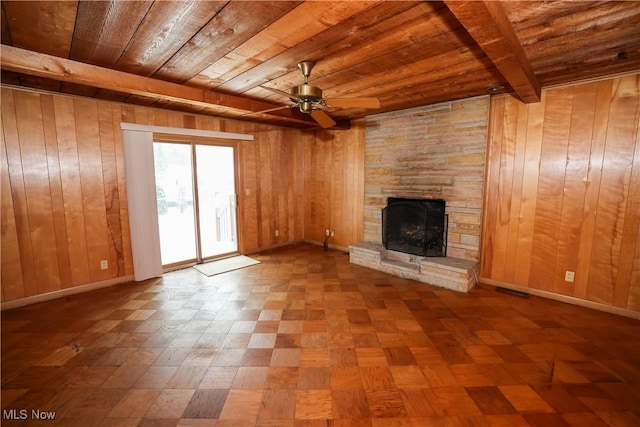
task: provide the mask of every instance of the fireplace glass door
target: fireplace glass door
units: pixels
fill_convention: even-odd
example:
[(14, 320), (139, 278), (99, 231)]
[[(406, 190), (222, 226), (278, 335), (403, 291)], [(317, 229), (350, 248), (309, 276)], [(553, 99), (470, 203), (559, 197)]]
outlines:
[(446, 225), (445, 200), (389, 198), (387, 207), (382, 210), (383, 232), (383, 243), (386, 249), (425, 257), (430, 256), (439, 257), (446, 256)]

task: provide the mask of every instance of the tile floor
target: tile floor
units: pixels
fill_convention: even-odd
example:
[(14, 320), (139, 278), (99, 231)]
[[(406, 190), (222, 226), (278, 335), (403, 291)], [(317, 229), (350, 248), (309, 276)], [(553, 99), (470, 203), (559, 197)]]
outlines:
[(310, 245), (298, 245), (254, 255), (262, 264), (208, 278), (192, 268), (167, 274), (160, 280), (121, 285), (2, 313), (2, 425), (125, 426), (274, 426), (283, 427), (348, 426), (640, 426), (640, 321), (534, 297), (525, 299), (499, 293), (490, 287), (478, 286), (469, 294), (461, 294), (349, 264), (347, 254)]

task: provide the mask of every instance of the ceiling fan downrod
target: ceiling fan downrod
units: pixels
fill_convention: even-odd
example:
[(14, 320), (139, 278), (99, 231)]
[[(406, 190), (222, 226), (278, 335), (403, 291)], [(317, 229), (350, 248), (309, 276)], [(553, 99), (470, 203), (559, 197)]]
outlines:
[(301, 112), (308, 113), (312, 111), (312, 104), (322, 104), (323, 94), (322, 89), (319, 88), (308, 83), (308, 79), (315, 63), (311, 61), (303, 61), (297, 64), (304, 77), (304, 83), (298, 86), (294, 86), (291, 90), (291, 95), (295, 98), (293, 101), (297, 101)]
[(302, 73), (305, 79), (304, 83), (308, 83), (308, 79), (315, 64), (314, 62), (310, 61), (302, 61), (297, 64), (298, 67)]

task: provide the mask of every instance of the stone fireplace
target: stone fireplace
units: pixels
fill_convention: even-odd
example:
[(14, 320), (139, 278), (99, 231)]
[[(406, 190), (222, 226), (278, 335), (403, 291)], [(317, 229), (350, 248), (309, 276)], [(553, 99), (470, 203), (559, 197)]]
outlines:
[[(349, 247), (352, 262), (400, 276), (422, 281), (434, 285), (465, 292), (475, 285), (478, 269), (485, 163), (485, 155), (488, 120), (489, 96), (479, 97), (370, 116), (366, 117), (365, 140), (365, 195), (364, 240)], [(389, 199), (422, 199), (446, 201), (446, 213), (448, 220), (445, 237), (446, 256), (426, 256), (421, 253), (406, 253), (386, 247), (383, 238), (383, 211)], [(404, 230), (410, 234), (420, 230)]]

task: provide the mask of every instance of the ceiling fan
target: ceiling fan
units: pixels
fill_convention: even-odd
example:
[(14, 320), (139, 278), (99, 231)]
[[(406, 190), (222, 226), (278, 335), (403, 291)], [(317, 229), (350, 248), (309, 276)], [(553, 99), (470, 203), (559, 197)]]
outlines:
[(303, 61), (297, 64), (304, 78), (304, 83), (297, 86), (292, 87), (289, 93), (264, 86), (260, 86), (265, 89), (289, 98), (292, 104), (258, 112), (261, 113), (289, 108), (298, 108), (300, 112), (308, 114), (323, 128), (329, 128), (337, 124), (322, 108), (336, 107), (341, 108), (363, 108), (368, 109), (380, 108), (380, 101), (376, 98), (323, 98), (323, 91), (319, 87), (309, 84), (308, 80), (312, 69), (316, 63), (309, 61)]

